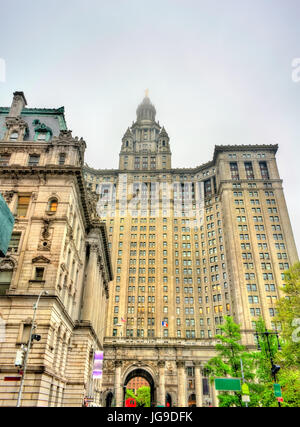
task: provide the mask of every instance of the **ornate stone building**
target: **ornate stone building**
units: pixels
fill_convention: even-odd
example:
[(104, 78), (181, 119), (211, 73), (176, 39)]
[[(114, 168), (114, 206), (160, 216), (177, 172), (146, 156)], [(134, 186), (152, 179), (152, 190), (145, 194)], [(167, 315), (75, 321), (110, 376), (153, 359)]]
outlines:
[(275, 304), (280, 295), (280, 287), (284, 284), (282, 272), (299, 259), (297, 253), (282, 186), (276, 163), (277, 145), (252, 145), (216, 146), (212, 161), (194, 168), (172, 169), (169, 136), (156, 120), (155, 109), (147, 95), (137, 110), (137, 119), (126, 132), (122, 140), (119, 170), (98, 170), (85, 166), (85, 175), (89, 188), (99, 194), (98, 213), (106, 221), (114, 271), (114, 280), (108, 304), (108, 318), (104, 350), (103, 404), (122, 406), (124, 402), (124, 388), (134, 376), (143, 376), (151, 386), (153, 404), (182, 406), (193, 405), (201, 406), (216, 405), (217, 401), (203, 368), (206, 361), (214, 355), (214, 335), (218, 333), (226, 315), (230, 315), (241, 324), (243, 343), (250, 348), (254, 346), (254, 323), (261, 315), (269, 328), (277, 328), (274, 320)]
[(92, 396), (97, 404), (101, 398), (101, 384), (92, 378), (94, 353), (102, 349), (105, 324), (105, 312), (109, 294), (109, 283), (112, 279), (112, 271), (108, 245), (106, 226), (97, 216), (94, 194), (87, 191), (83, 175), (84, 154), (86, 145), (83, 139), (74, 138), (66, 126), (63, 109), (26, 109), (26, 100), (22, 92), (15, 92), (11, 108), (0, 108), (0, 190), (15, 217), (15, 225), (8, 253), (5, 258), (0, 259), (0, 316), (5, 327), (5, 338), (0, 341), (0, 406), (16, 406), (20, 382), (12, 379), (19, 376), (19, 370), (15, 365), (16, 351), (27, 344), (33, 316), (33, 305), (42, 291), (47, 291), (49, 295), (42, 295), (37, 311), (35, 334), (40, 335), (42, 339), (33, 342), (29, 357), (21, 404), (25, 406), (81, 406), (85, 396)]

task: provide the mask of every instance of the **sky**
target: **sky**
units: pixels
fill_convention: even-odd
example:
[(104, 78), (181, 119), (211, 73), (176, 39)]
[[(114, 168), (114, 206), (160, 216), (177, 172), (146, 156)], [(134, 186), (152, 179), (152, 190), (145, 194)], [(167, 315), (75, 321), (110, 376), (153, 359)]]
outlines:
[(0, 0), (1, 21), (0, 32), (0, 106), (10, 106), (13, 92), (17, 90), (24, 91), (29, 107), (53, 108), (64, 106), (68, 128), (73, 131), (73, 136), (83, 137), (87, 143), (86, 162), (93, 168), (117, 168), (121, 141), (126, 130), (136, 118), (136, 109), (148, 88), (150, 98), (157, 111), (157, 119), (166, 129), (170, 137), (173, 167), (193, 167), (212, 160), (214, 145), (239, 144), (279, 144), (277, 160), (297, 245), (300, 249), (300, 207), (299, 194), (300, 172), (299, 162), (300, 146), (300, 0), (117, 0), (14, 0), (8, 1)]

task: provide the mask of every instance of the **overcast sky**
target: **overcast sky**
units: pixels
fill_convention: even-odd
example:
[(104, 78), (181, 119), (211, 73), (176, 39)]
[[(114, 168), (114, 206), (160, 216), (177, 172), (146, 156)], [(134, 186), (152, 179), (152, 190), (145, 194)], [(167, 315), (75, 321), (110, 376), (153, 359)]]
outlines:
[(279, 144), (277, 159), (298, 248), (300, 241), (299, 161), (300, 147), (300, 75), (291, 62), (300, 56), (300, 0), (129, 0), (15, 0), (8, 1), (0, 0), (1, 12), (0, 41), (0, 56), (6, 63), (6, 79), (0, 83), (0, 106), (10, 106), (14, 90), (24, 90), (29, 107), (56, 107), (65, 106), (67, 123), (74, 136), (83, 137), (87, 143), (86, 162), (94, 168), (117, 168), (121, 139), (127, 128), (136, 117), (136, 108), (143, 98), (145, 89), (149, 87), (149, 95), (157, 110), (157, 118), (169, 133), (173, 155), (173, 167), (194, 167), (212, 159), (215, 144)]

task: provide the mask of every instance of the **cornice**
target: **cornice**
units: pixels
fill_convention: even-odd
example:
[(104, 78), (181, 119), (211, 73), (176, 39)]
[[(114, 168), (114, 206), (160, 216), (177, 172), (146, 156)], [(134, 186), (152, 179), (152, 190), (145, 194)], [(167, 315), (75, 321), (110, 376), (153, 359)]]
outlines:
[(188, 168), (174, 168), (157, 170), (131, 170), (109, 169), (96, 169), (91, 167), (86, 164), (84, 167), (84, 171), (98, 175), (113, 174), (117, 176), (118, 174), (125, 173), (146, 174), (144, 173), (159, 174), (165, 174), (172, 173), (170, 174), (187, 173), (196, 174), (208, 168), (215, 166), (218, 154), (222, 152), (235, 151), (256, 151), (261, 150), (274, 152), (276, 154), (278, 150), (278, 144), (270, 144), (268, 145), (264, 144), (256, 145), (215, 145), (214, 151), (213, 160), (194, 167)]

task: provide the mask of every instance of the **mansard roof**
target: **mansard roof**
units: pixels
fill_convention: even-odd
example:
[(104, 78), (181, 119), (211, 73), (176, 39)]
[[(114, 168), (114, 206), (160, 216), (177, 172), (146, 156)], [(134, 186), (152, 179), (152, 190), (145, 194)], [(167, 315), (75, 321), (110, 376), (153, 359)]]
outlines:
[[(39, 120), (40, 124), (45, 125), (45, 128), (51, 129), (53, 137), (59, 136), (61, 130), (66, 130), (67, 128), (64, 113), (64, 106), (56, 109), (46, 108), (23, 108), (21, 115), (22, 119), (27, 123), (28, 127), (28, 132), (24, 140), (34, 140), (35, 135), (35, 131), (37, 120)], [(5, 130), (6, 132), (5, 120), (9, 113), (10, 109), (9, 107), (0, 107), (0, 140), (4, 138)]]

